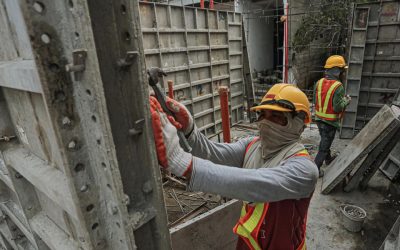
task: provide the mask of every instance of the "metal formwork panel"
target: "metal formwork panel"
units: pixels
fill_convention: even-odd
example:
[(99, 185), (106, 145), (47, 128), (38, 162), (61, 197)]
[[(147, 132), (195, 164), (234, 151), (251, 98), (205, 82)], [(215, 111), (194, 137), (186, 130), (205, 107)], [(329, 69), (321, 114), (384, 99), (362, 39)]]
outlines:
[(221, 117), (218, 90), (218, 86), (227, 86), (231, 89), (229, 98), (231, 117), (231, 124), (235, 124), (243, 119), (244, 85), (243, 76), (242, 27), (241, 14), (237, 13), (162, 4), (144, 2), (140, 2), (140, 8), (141, 28), (143, 36), (146, 62), (146, 67), (160, 67), (168, 74), (163, 80), (172, 80), (174, 84), (174, 97), (187, 106), (194, 116), (197, 127), (207, 135), (211, 136), (221, 132)]
[(354, 130), (357, 114), (357, 105), (359, 101), (360, 88), (362, 79), (362, 73), (364, 60), (365, 44), (367, 37), (368, 19), (370, 8), (364, 8), (356, 7), (354, 10), (352, 35), (349, 52), (349, 58), (348, 60), (349, 68), (345, 85), (346, 87), (346, 93), (352, 97), (352, 100), (350, 104), (346, 109), (345, 114), (342, 120), (342, 124), (340, 133), (342, 138), (352, 138), (354, 134)]
[[(352, 138), (379, 110), (383, 105), (392, 103), (400, 87), (400, 3), (397, 1), (380, 1), (371, 3), (357, 4), (355, 9), (364, 8), (370, 8), (367, 24), (366, 38), (364, 41), (355, 33), (356, 27), (352, 26), (353, 32), (351, 40), (360, 42), (360, 46), (365, 47), (364, 51), (359, 51), (353, 55), (352, 51), (353, 47), (350, 48), (349, 69), (346, 88), (348, 93), (354, 97), (346, 112), (342, 123), (341, 138)], [(352, 76), (353, 72), (361, 73), (361, 83), (358, 89), (352, 83)], [(352, 65), (353, 56), (363, 61), (361, 67)]]
[[(94, 0), (80, 1), (56, 1), (50, 0), (32, 1), (0, 0), (0, 101), (0, 249), (55, 249), (59, 250), (106, 249), (170, 249), (170, 243), (157, 159), (153, 144), (148, 142), (153, 139), (148, 103), (148, 95), (139, 20), (139, 7), (137, 1), (109, 0), (99, 2)], [(134, 58), (126, 56), (134, 54)]]

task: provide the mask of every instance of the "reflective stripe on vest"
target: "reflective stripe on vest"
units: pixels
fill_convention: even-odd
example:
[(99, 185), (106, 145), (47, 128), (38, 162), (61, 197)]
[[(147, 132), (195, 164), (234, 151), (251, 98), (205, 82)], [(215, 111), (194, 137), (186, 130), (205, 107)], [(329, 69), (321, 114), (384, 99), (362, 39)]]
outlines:
[(233, 229), (233, 232), (241, 237), (245, 242), (251, 250), (262, 250), (257, 241), (258, 232), (261, 225), (265, 217), (266, 213), (268, 209), (269, 203), (256, 203), (255, 206), (249, 206), (245, 204), (242, 207), (241, 216), (238, 222)]
[[(233, 232), (242, 238), (247, 245), (251, 250), (262, 250), (258, 242), (258, 235), (260, 227), (265, 218), (269, 207), (269, 203), (252, 203), (251, 205), (247, 205), (245, 202), (242, 207), (240, 216), (239, 220), (233, 229)], [(287, 158), (298, 156), (310, 157), (308, 151), (304, 149), (293, 155)], [(300, 244), (296, 250), (306, 250), (305, 238), (305, 228), (303, 238)], [(307, 218), (305, 218), (305, 222), (304, 227), (305, 227)]]
[[(331, 100), (333, 101), (334, 91), (335, 93), (336, 88), (340, 86), (342, 84), (338, 81), (335, 81), (329, 88), (325, 96), (323, 96), (322, 95), (322, 86), (324, 81), (324, 77), (318, 81), (317, 90), (317, 96), (318, 100), (315, 113), (318, 117), (328, 120), (335, 120), (339, 118), (341, 114), (337, 113), (336, 113), (332, 110), (328, 110), (328, 107)], [(324, 97), (324, 102), (322, 106), (322, 98)]]

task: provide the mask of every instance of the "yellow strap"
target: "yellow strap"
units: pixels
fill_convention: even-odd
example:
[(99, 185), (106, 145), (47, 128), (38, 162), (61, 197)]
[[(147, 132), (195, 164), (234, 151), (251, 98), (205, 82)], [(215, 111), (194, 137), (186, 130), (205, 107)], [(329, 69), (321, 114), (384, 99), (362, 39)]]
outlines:
[(302, 150), (296, 153), (297, 154), (305, 154), (309, 155), (308, 151), (305, 149)]
[(255, 229), (259, 222), (263, 214), (264, 208), (264, 204), (262, 203), (256, 203), (256, 204), (251, 216), (247, 219), (245, 223), (242, 224), (242, 226), (246, 228), (250, 233)]
[(316, 111), (316, 115), (323, 118), (330, 118), (335, 119), (339, 117), (339, 115), (337, 114), (328, 114)]
[(237, 231), (236, 233), (243, 237), (244, 237), (249, 240), (249, 241), (251, 245), (254, 250), (261, 250), (261, 248), (258, 243), (256, 239), (254, 239), (250, 233), (247, 233), (247, 230), (243, 227), (240, 225), (239, 227), (238, 225)]
[(318, 102), (318, 106), (319, 110), (315, 110), (318, 111), (316, 112), (321, 111), (322, 106), (321, 95), (322, 90), (320, 89), (322, 89), (322, 85), (324, 78), (323, 78), (319, 80), (317, 87)]
[(323, 110), (323, 111), (321, 112), (326, 113), (329, 102), (329, 100), (333, 97), (331, 96), (333, 91), (335, 90), (337, 86), (341, 84), (339, 81), (335, 81), (330, 87), (327, 93), (325, 98)]
[[(255, 250), (261, 250), (261, 249), (256, 239), (255, 240), (251, 234), (254, 231), (262, 217), (265, 207), (266, 206), (262, 203), (256, 203), (256, 204), (253, 211), (251, 215), (243, 224), (239, 224), (235, 233), (249, 240), (250, 243)], [(242, 207), (241, 214), (241, 218), (242, 218), (247, 215), (245, 203)]]

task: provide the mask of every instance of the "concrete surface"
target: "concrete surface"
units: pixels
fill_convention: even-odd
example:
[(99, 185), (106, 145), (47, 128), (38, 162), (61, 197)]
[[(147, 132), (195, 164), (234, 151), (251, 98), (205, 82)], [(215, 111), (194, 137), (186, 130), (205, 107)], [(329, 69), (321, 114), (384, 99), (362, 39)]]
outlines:
[[(358, 190), (348, 193), (343, 192), (341, 185), (337, 187), (328, 195), (321, 194), (321, 189), (322, 179), (319, 180), (311, 202), (308, 215), (307, 234), (307, 245), (308, 249), (349, 249), (360, 250), (379, 249), (380, 246), (399, 215), (399, 205), (398, 200), (394, 199), (395, 195), (389, 191), (390, 182), (379, 170), (376, 175), (371, 179), (368, 189), (364, 192)], [(356, 205), (361, 207), (367, 211), (367, 217), (362, 231), (358, 233), (353, 233), (346, 230), (341, 223), (341, 215), (339, 207), (343, 203)], [(303, 134), (303, 143), (314, 145), (318, 145), (320, 138), (316, 127), (313, 123), (311, 129), (307, 128)], [(331, 148), (338, 153), (346, 149), (346, 147), (350, 140), (341, 140), (337, 136)], [(318, 147), (311, 148), (310, 153), (315, 157)]]

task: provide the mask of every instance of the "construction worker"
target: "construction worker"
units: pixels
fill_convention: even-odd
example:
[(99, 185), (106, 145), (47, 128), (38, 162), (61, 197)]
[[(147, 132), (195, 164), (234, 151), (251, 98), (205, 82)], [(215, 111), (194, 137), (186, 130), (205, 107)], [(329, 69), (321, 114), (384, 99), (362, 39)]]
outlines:
[[(233, 230), (239, 237), (236, 249), (305, 249), (306, 218), (310, 200), (318, 178), (318, 169), (299, 140), (306, 124), (310, 122), (309, 103), (305, 94), (298, 88), (290, 84), (276, 84), (266, 93), (260, 105), (251, 109), (260, 112), (258, 121), (259, 137), (242, 139), (233, 143), (219, 143), (208, 140), (197, 128), (189, 111), (181, 104), (171, 99), (167, 99), (167, 104), (176, 116), (176, 121), (171, 117), (167, 117), (154, 97), (150, 97), (154, 136), (160, 165), (178, 176), (185, 176), (188, 181), (188, 190), (212, 193), (245, 201), (237, 223)], [(185, 152), (180, 146), (177, 132), (177, 128), (184, 132), (192, 148), (192, 153)]]
[(336, 156), (332, 156), (330, 148), (334, 139), (336, 131), (340, 126), (339, 122), (343, 112), (351, 100), (350, 96), (345, 96), (345, 91), (342, 82), (344, 77), (345, 69), (347, 68), (346, 63), (343, 57), (339, 55), (332, 55), (327, 59), (324, 67), (325, 69), (325, 76), (316, 83), (314, 90), (315, 93), (314, 98), (316, 121), (321, 139), (320, 141), (318, 154), (315, 159), (315, 162), (319, 170), (319, 176), (321, 177), (325, 174), (321, 168), (325, 160), (326, 165), (330, 164)]

